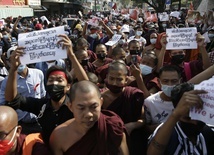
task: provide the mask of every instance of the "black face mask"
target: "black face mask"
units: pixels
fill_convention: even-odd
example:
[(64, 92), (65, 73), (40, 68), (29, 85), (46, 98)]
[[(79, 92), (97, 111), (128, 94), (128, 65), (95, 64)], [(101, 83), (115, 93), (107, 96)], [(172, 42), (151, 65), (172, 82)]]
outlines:
[(181, 54), (182, 55), (176, 55), (171, 57), (171, 60), (172, 64), (180, 64), (184, 61), (185, 55)]
[(98, 55), (97, 53), (97, 58), (101, 60), (104, 60), (106, 58), (106, 54), (104, 53), (99, 53)]
[(119, 86), (121, 87), (114, 85), (108, 84), (107, 80), (106, 82), (105, 80), (106, 87), (113, 93), (117, 94), (121, 92), (122, 92), (123, 88), (124, 87)]
[(140, 50), (130, 50), (130, 55), (140, 55)]
[(56, 85), (52, 84), (53, 85), (47, 85), (46, 88), (47, 93), (51, 96), (50, 97), (52, 100), (57, 102), (65, 95), (64, 90), (65, 86), (60, 85)]
[(85, 59), (81, 61), (81, 65), (83, 66), (87, 66), (88, 64), (89, 59)]

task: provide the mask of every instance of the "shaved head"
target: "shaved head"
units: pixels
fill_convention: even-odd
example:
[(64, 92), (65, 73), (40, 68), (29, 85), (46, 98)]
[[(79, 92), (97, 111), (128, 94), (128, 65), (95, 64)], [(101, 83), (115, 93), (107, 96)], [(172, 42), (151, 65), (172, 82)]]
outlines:
[(128, 70), (126, 64), (125, 65), (124, 61), (120, 60), (117, 60), (113, 61), (113, 62), (109, 64), (108, 72), (113, 71), (123, 71), (123, 72), (126, 76), (128, 74)]
[(10, 128), (15, 126), (18, 125), (18, 118), (17, 114), (15, 110), (8, 106), (0, 106), (0, 127), (5, 126), (5, 128)]
[(99, 97), (100, 99), (101, 95), (100, 91), (96, 84), (93, 83), (89, 81), (82, 81), (78, 82), (73, 85), (72, 85), (70, 93), (70, 101), (73, 102), (71, 101), (75, 100), (76, 94), (78, 90), (78, 93), (81, 93), (86, 94), (93, 91), (96, 91), (98, 97)]

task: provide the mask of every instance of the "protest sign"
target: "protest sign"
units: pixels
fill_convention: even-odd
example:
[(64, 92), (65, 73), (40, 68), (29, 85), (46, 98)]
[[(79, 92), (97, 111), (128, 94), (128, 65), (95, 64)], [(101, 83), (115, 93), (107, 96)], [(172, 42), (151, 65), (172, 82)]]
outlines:
[(197, 29), (195, 27), (192, 27), (188, 28), (182, 28), (166, 29), (167, 39), (166, 49), (168, 50), (177, 49), (197, 49), (197, 44), (196, 39)]
[(138, 16), (138, 13), (136, 9), (129, 9), (130, 18), (134, 20), (137, 20)]
[(105, 43), (105, 45), (110, 46), (114, 46), (117, 42), (118, 44), (118, 42), (122, 36), (123, 35), (113, 34), (115, 35), (111, 38), (113, 39)]
[(4, 19), (1, 19), (0, 22), (0, 28), (3, 28), (4, 26)]
[(99, 21), (102, 20), (102, 19), (95, 16), (92, 16), (92, 19), (89, 19), (87, 23), (89, 24), (87, 25), (97, 26), (95, 27), (99, 26)]
[(176, 11), (174, 11), (170, 13), (171, 18), (172, 17), (175, 17), (179, 19), (180, 17), (180, 12)]
[(47, 16), (41, 16), (40, 18), (44, 23), (45, 19), (49, 25), (50, 23), (50, 21), (45, 17)]
[(162, 12), (164, 13), (158, 13), (158, 17), (160, 21), (169, 21), (169, 14), (168, 16), (167, 12)]
[(60, 26), (60, 27), (53, 28), (37, 31), (35, 31), (27, 33), (22, 33), (18, 35), (18, 45), (26, 48), (24, 50), (25, 54), (21, 57), (20, 56), (20, 60), (22, 64), (27, 64), (39, 62), (52, 60), (61, 59), (67, 58), (67, 54), (66, 49), (62, 49), (62, 45), (57, 43), (61, 38), (57, 36), (60, 34), (65, 34), (64, 26)]
[(199, 95), (201, 98), (203, 102), (203, 108), (201, 109), (197, 109), (194, 107), (190, 110), (190, 114), (191, 119), (195, 120), (199, 120), (209, 124), (214, 125), (214, 75), (213, 77), (209, 79), (204, 81), (197, 85), (195, 85), (194, 89), (197, 90), (204, 90), (208, 92), (205, 94), (201, 94)]

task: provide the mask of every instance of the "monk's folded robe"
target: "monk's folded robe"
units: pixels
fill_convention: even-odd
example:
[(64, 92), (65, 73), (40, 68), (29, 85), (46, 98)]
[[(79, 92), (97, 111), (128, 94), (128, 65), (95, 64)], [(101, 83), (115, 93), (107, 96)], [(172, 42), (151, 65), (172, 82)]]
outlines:
[(141, 90), (134, 87), (132, 87), (126, 86), (124, 90), (121, 95), (114, 100), (107, 108), (107, 110), (110, 110), (114, 112), (119, 115), (125, 124), (130, 122), (134, 122), (141, 118), (142, 112), (142, 108), (144, 101), (144, 94)]
[(124, 124), (120, 117), (111, 111), (103, 110), (100, 115), (100, 117), (96, 124), (77, 142), (68, 149), (64, 154), (65, 155), (117, 155), (119, 152), (119, 147), (121, 143), (125, 129)]

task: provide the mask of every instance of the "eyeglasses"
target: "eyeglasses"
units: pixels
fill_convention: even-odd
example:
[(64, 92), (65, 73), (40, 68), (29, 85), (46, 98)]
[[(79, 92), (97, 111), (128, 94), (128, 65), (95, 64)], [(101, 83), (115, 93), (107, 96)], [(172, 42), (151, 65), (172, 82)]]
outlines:
[(14, 127), (10, 130), (10, 131), (6, 133), (7, 132), (0, 132), (0, 141), (4, 140), (17, 126), (16, 126)]

